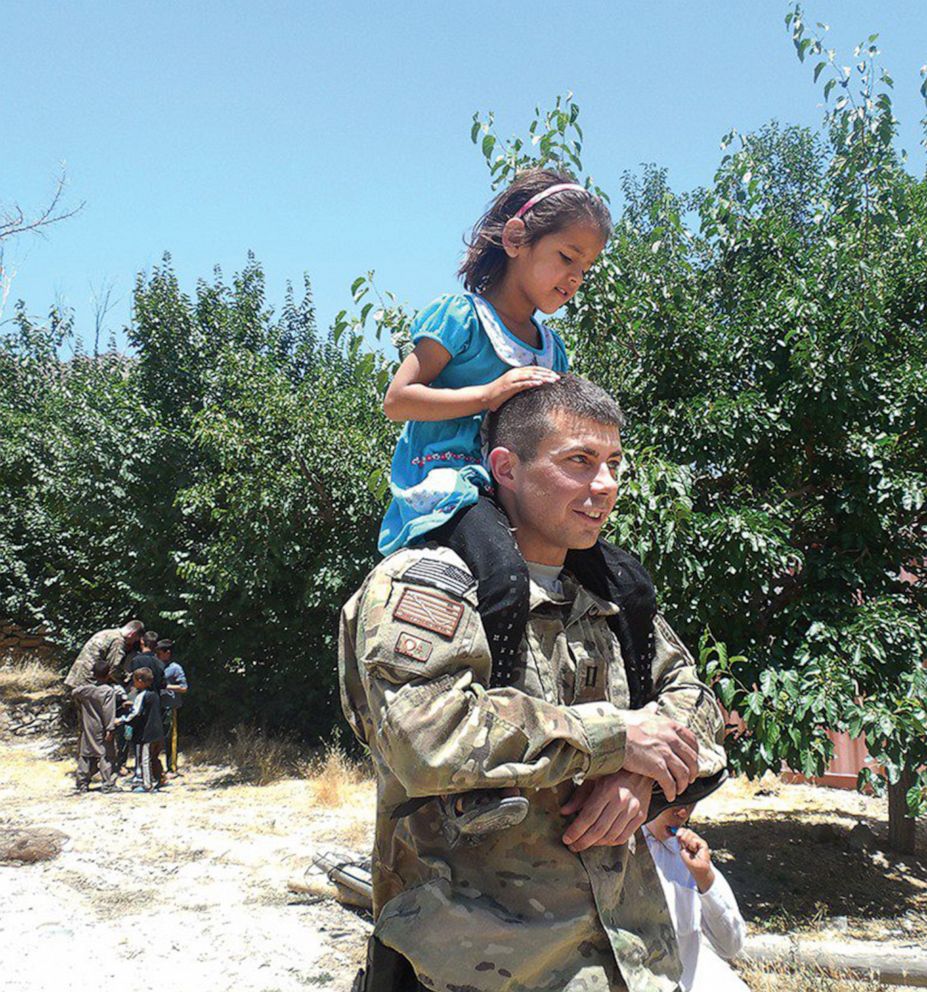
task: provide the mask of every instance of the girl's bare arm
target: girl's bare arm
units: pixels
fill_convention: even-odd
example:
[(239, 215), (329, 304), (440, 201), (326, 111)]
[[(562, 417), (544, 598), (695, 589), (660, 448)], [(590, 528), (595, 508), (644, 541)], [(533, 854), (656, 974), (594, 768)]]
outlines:
[(384, 401), (384, 410), (389, 419), (395, 421), (438, 421), (473, 415), (498, 408), (506, 399), (518, 392), (559, 378), (556, 373), (538, 366), (529, 366), (513, 369), (491, 383), (454, 389), (446, 388), (435, 388), (430, 385), (450, 361), (451, 355), (442, 345), (431, 339), (422, 339), (416, 344), (412, 353), (402, 362), (387, 391)]

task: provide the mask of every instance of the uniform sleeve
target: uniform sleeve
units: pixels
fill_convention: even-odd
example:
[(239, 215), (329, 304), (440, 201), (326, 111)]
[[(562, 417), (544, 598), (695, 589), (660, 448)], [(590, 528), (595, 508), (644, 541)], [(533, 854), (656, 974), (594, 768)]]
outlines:
[(443, 346), (453, 358), (466, 351), (479, 325), (472, 304), (464, 295), (447, 294), (436, 300), (418, 314), (411, 328), (411, 336), (414, 343), (426, 338), (434, 340)]
[(701, 906), (701, 929), (716, 952), (726, 960), (736, 957), (742, 950), (745, 938), (745, 924), (734, 895), (727, 881), (715, 865), (714, 870), (715, 875), (713, 884), (708, 891), (699, 895)]
[(605, 774), (620, 769), (624, 755), (624, 733), (619, 711), (607, 701), (569, 707), (555, 705), (512, 688), (486, 689), (490, 672), (490, 656), (477, 610), (471, 603), (423, 586), (410, 585), (380, 574), (371, 581), (360, 607), (357, 640), (357, 663), (377, 751), (410, 797), (510, 786), (545, 789), (577, 776)]
[(123, 639), (120, 636), (113, 639), (110, 643), (105, 654), (105, 658), (109, 664), (112, 674), (113, 680), (117, 682), (122, 681), (125, 675), (124, 666), (125, 651)]
[(726, 767), (726, 757), (723, 745), (724, 724), (720, 709), (712, 691), (698, 679), (695, 662), (683, 644), (659, 613), (654, 620), (655, 651), (652, 672), (657, 713), (677, 721), (691, 730), (699, 742), (699, 777), (706, 777)]

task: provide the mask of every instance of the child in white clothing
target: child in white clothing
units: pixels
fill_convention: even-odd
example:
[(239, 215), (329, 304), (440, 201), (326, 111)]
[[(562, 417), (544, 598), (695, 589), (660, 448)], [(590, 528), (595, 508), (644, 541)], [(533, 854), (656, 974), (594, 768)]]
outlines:
[(712, 863), (710, 850), (705, 840), (686, 826), (695, 805), (667, 808), (642, 829), (658, 873), (677, 936), (683, 973), (680, 985), (684, 992), (749, 992), (748, 988), (726, 962), (742, 951), (745, 935), (745, 925), (732, 890), (718, 868)]

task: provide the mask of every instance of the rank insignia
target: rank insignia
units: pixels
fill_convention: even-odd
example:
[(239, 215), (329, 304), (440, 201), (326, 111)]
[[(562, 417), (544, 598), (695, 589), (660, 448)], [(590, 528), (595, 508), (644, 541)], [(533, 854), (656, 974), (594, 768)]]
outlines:
[(424, 663), (428, 660), (432, 650), (432, 642), (408, 632), (401, 632), (395, 646), (395, 652)]
[(393, 613), (394, 619), (408, 622), (416, 626), (439, 634), (449, 639), (453, 638), (463, 613), (463, 608), (461, 604), (438, 593), (418, 588), (405, 588)]

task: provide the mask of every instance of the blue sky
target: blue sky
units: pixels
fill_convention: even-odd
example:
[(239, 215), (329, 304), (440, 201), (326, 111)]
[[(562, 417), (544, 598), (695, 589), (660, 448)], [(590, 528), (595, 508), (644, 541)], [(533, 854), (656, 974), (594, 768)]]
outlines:
[[(189, 291), (218, 264), (229, 277), (253, 250), (265, 268), (271, 302), (280, 303), (285, 282), (310, 274), (323, 327), (350, 301), (349, 286), (356, 274), (375, 268), (378, 283), (416, 307), (453, 287), (462, 238), (490, 197), (487, 171), (468, 135), (473, 111), (494, 110), (501, 135), (525, 131), (535, 106), (571, 89), (582, 109), (586, 168), (606, 190), (616, 190), (621, 173), (651, 161), (667, 167), (676, 189), (708, 182), (719, 159), (719, 138), (732, 127), (748, 131), (771, 119), (813, 125), (821, 120), (820, 90), (811, 83), (811, 64), (799, 64), (782, 21), (788, 5), (772, 0), (550, 3), (546, 0), (455, 3), (180, 2), (0, 0), (3, 46), (0, 62), (0, 118), (2, 125), (0, 206), (38, 210), (49, 196), (60, 162), (67, 164), (67, 204), (86, 203), (82, 211), (41, 238), (24, 237), (7, 246), (6, 265), (15, 272), (4, 318), (23, 297), (31, 313), (43, 314), (56, 299), (72, 307), (82, 336), (92, 335), (92, 294), (111, 282), (116, 303), (107, 326), (118, 334), (129, 317), (133, 280), (169, 250), (182, 283)], [(914, 172), (924, 169), (918, 70), (927, 60), (927, 23), (922, 0), (899, 0), (883, 5), (852, 0), (808, 0), (805, 21), (830, 23), (829, 42), (849, 65), (854, 44), (877, 30), (884, 63), (895, 77), (896, 111)]]

